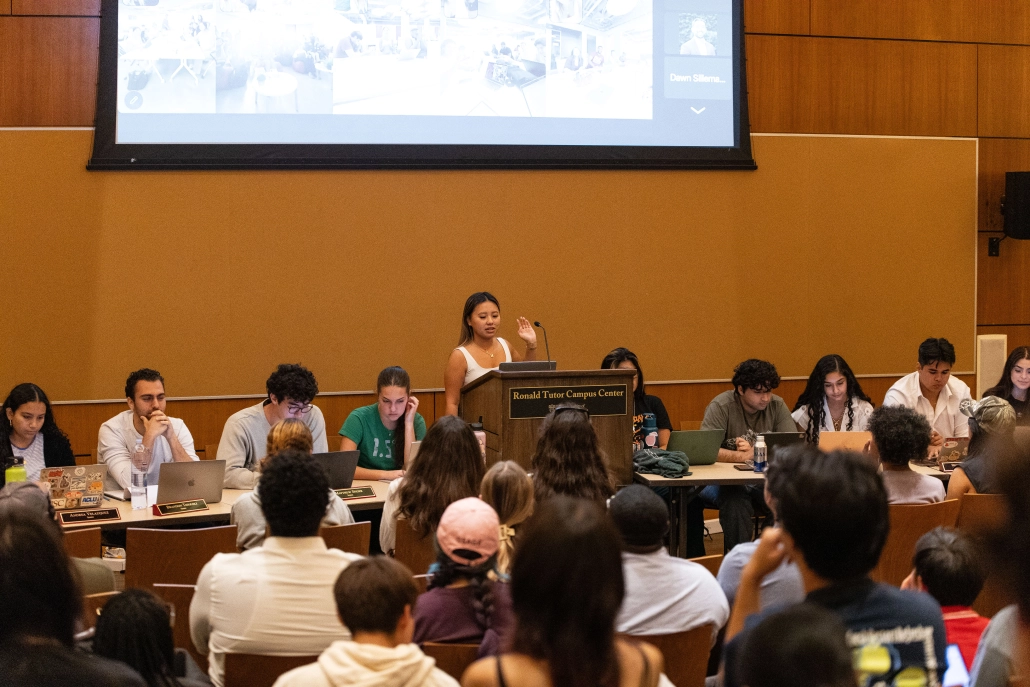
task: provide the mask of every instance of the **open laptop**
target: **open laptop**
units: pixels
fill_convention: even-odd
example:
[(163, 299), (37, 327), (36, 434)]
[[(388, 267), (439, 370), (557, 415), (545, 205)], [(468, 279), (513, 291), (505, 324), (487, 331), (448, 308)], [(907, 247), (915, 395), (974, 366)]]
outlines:
[(804, 432), (772, 432), (763, 434), (764, 439), (767, 447), (767, 462), (771, 465), (774, 460), (777, 451), (790, 446), (803, 443), (805, 439)]
[(502, 372), (526, 372), (549, 371), (556, 370), (557, 362), (552, 360), (550, 361), (534, 361), (504, 362), (500, 363), (498, 369)]
[(725, 430), (704, 430), (672, 431), (667, 446), (668, 451), (680, 451), (687, 455), (690, 466), (711, 465), (717, 461), (719, 449), (725, 434)]
[(872, 438), (871, 432), (867, 431), (832, 431), (834, 432), (821, 431), (819, 435), (818, 445), (821, 450), (825, 452), (840, 450), (859, 452), (863, 451)]
[(202, 499), (209, 504), (221, 501), (225, 470), (225, 460), (170, 462), (160, 464), (156, 504), (162, 504), (197, 499)]
[(102, 503), (104, 495), (104, 483), (108, 466), (104, 464), (45, 468), (40, 471), (40, 481), (47, 481), (50, 486), (50, 500), (56, 510), (99, 508)]
[(360, 453), (356, 450), (315, 454), (311, 456), (324, 467), (329, 478), (329, 485), (332, 490), (351, 488)]

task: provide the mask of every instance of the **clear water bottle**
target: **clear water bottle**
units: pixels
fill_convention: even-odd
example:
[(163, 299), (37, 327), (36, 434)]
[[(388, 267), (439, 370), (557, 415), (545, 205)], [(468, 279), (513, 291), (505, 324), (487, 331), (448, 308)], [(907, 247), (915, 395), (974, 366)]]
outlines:
[(12, 457), (12, 463), (5, 471), (5, 477), (6, 483), (21, 482), (27, 481), (27, 472), (24, 465), (24, 458), (19, 456)]
[(767, 447), (764, 440), (764, 436), (758, 435), (754, 447), (753, 458), (754, 468), (754, 472), (759, 473), (765, 473), (767, 466)]
[(131, 462), (130, 493), (131, 505), (134, 510), (145, 509), (147, 505), (147, 474), (149, 467), (150, 450), (143, 446), (141, 442), (137, 442)]

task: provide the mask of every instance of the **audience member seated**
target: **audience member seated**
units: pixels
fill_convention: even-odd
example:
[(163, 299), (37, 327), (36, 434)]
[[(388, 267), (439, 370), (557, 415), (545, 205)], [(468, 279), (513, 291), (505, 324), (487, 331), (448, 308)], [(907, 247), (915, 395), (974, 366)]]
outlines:
[(434, 565), (428, 591), (420, 597), (414, 615), (414, 641), (420, 645), (427, 642), (479, 643), (479, 656), (497, 655), (507, 639), (512, 625), (510, 594), (507, 584), (490, 580), (489, 576), (495, 569), (499, 542), (498, 537), (499, 521), (493, 509), (479, 498), (469, 497), (451, 504), (444, 513), (436, 532), (437, 560)]
[(603, 507), (615, 491), (613, 478), (607, 468), (605, 458), (599, 448), (596, 433), (590, 421), (588, 411), (582, 404), (562, 403), (544, 419), (539, 430), (539, 437), (535, 452), (531, 458), (535, 499), (537, 503), (556, 495), (562, 495), (593, 500)]
[(650, 644), (616, 637), (615, 622), (625, 594), (619, 535), (603, 508), (589, 500), (557, 496), (540, 503), (534, 516), (529, 522), (512, 567), (511, 584), (516, 625), (509, 652), (497, 657), (484, 659), (470, 666), (462, 678), (462, 687), (596, 687), (603, 684), (624, 687), (672, 687), (662, 672), (664, 663), (661, 653)]
[(500, 461), (492, 466), (483, 477), (480, 489), (480, 498), (494, 509), (499, 519), (499, 545), (496, 569), (498, 574), (505, 576), (509, 573), (520, 527), (532, 514), (534, 506), (533, 482), (521, 466), (512, 461)]
[(832, 354), (823, 357), (819, 360), (809, 378), (805, 389), (797, 400), (792, 417), (800, 430), (805, 432), (807, 443), (818, 444), (820, 432), (849, 431), (865, 431), (873, 408), (871, 400), (864, 392), (847, 362), (839, 355)]
[(327, 548), (318, 531), (329, 501), (329, 484), (324, 468), (310, 456), (297, 450), (284, 450), (267, 464), (261, 476), (261, 508), (271, 533), (262, 546), (239, 554), (217, 554), (201, 571), (189, 612), (191, 636), (198, 651), (209, 656), (209, 675), (215, 687), (224, 685), (224, 657), (226, 653), (289, 655), (316, 655), (336, 640), (349, 639), (350, 634), (333, 611), (333, 585), (340, 571), (361, 556)]
[(846, 639), (846, 629), (837, 615), (815, 604), (800, 604), (770, 615), (764, 619), (750, 632), (740, 658), (739, 672), (742, 683), (752, 687), (856, 687), (855, 673), (852, 664), (852, 655)]
[(631, 485), (618, 492), (610, 501), (609, 513), (621, 537), (625, 595), (616, 623), (616, 632), (634, 635), (661, 635), (687, 631), (705, 625), (712, 625), (712, 643), (728, 619), (730, 606), (712, 574), (700, 564), (670, 556), (663, 543), (670, 527), (668, 507), (665, 501), (650, 489), (641, 485)]
[(947, 499), (960, 498), (964, 493), (981, 494), (997, 493), (997, 488), (994, 482), (995, 467), (993, 458), (998, 452), (1006, 450), (1008, 443), (1012, 441), (1017, 419), (1012, 406), (1005, 400), (992, 396), (985, 396), (982, 401), (966, 403), (961, 410), (969, 417), (970, 440), (966, 457), (953, 472), (947, 487)]
[(924, 417), (915, 411), (901, 406), (883, 406), (875, 411), (870, 419), (869, 427), (872, 437), (869, 447), (871, 455), (879, 460), (882, 466), (884, 483), (890, 504), (926, 504), (945, 500), (945, 487), (940, 479), (913, 471), (909, 462), (925, 459), (931, 440), (930, 426)]
[(155, 370), (144, 368), (130, 373), (125, 385), (126, 400), (129, 408), (102, 424), (99, 431), (97, 452), (98, 462), (108, 465), (107, 487), (113, 489), (129, 489), (131, 482), (132, 466), (147, 472), (147, 484), (157, 486), (161, 463), (195, 461), (200, 460), (195, 452), (193, 438), (183, 421), (166, 415), (166, 397), (163, 377)]
[[(783, 607), (802, 602), (805, 596), (804, 584), (797, 566), (793, 561), (785, 558), (779, 566), (763, 578), (760, 591), (760, 609)], [(719, 568), (717, 578), (730, 606), (734, 603), (743, 570), (757, 549), (759, 541), (740, 543), (726, 554)], [(791, 478), (789, 471), (792, 462), (777, 461), (769, 465), (766, 475), (764, 487), (764, 499), (777, 525), (779, 525), (777, 502), (780, 494), (785, 485)], [(792, 452), (799, 449), (789, 446), (783, 452)]]
[(388, 367), (380, 372), (377, 381), (377, 403), (356, 409), (349, 414), (339, 432), (343, 436), (342, 450), (347, 451), (359, 450), (360, 455), (355, 474), (356, 479), (376, 480), (381, 479), (394, 479), (402, 476), (410, 454), (412, 441), (422, 441), (426, 433), (425, 419), (417, 412), (418, 399), (411, 394), (410, 377), (404, 369), (399, 367)]
[(94, 654), (125, 663), (138, 672), (151, 687), (203, 687), (209, 684), (191, 658), (183, 652), (189, 666), (199, 674), (192, 677), (176, 674), (176, 660), (170, 612), (166, 604), (145, 590), (130, 588), (109, 600), (97, 620), (92, 644)]
[(268, 432), (279, 421), (290, 418), (301, 419), (312, 433), (314, 453), (324, 453), (328, 450), (323, 413), (311, 403), (319, 391), (313, 373), (298, 364), (281, 364), (266, 382), (267, 398), (261, 402), (233, 414), (226, 421), (218, 448), (218, 459), (226, 461), (224, 488), (239, 489), (251, 489), (258, 481), (257, 463), (264, 457)]
[[(446, 508), (454, 502), (464, 498), (478, 495), (484, 471), (483, 460), (478, 441), (468, 424), (455, 416), (444, 416), (435, 422), (426, 434), (413, 465), (404, 477), (391, 483), (387, 492), (379, 534), (379, 541), (383, 552), (392, 554), (395, 547), (398, 519), (406, 520), (405, 526), (411, 527), (420, 538), (426, 538), (434, 533)], [(422, 575), (426, 571), (415, 571)]]
[(918, 347), (918, 370), (898, 380), (888, 391), (884, 400), (884, 406), (902, 406), (913, 409), (927, 419), (932, 429), (932, 446), (934, 456), (938, 453), (946, 438), (968, 437), (968, 425), (960, 410), (961, 402), (971, 397), (969, 387), (962, 381), (951, 376), (951, 371), (956, 359), (954, 347), (946, 338), (929, 338)]
[(997, 384), (984, 392), (983, 397), (994, 396), (1008, 401), (1015, 411), (1018, 426), (1030, 426), (1030, 366), (1030, 347), (1023, 346), (1013, 349), (1006, 362), (1003, 373)]
[(75, 466), (75, 460), (69, 440), (56, 424), (49, 400), (43, 390), (31, 383), (23, 383), (14, 387), (3, 403), (3, 412), (0, 416), (0, 487), (6, 482), (4, 472), (15, 456), (23, 459), (28, 481), (33, 482), (38, 481), (41, 469), (45, 467)]
[[(240, 496), (231, 508), (230, 523), (237, 525), (237, 546), (242, 551), (261, 546), (266, 536), (267, 524), (261, 509), (260, 490), (260, 480), (253, 490)], [(259, 473), (276, 454), (290, 448), (310, 455), (312, 450), (312, 439), (310, 431), (302, 421), (293, 418), (279, 421), (271, 430), (268, 435), (265, 458), (259, 462)], [(329, 501), (322, 525), (331, 526), (354, 523), (355, 520), (349, 508), (331, 488), (329, 494)]]
[(969, 687), (1008, 687), (1015, 675), (1014, 658), (1017, 652), (1017, 640), (1020, 627), (1019, 610), (1016, 605), (1009, 605), (997, 612), (991, 619), (980, 638), (976, 655), (970, 673)]
[(731, 687), (744, 684), (736, 670), (742, 645), (747, 644), (749, 630), (769, 612), (749, 618), (760, 610), (761, 580), (789, 557), (797, 563), (806, 587), (806, 601), (835, 612), (848, 630), (848, 640), (862, 684), (938, 684), (945, 665), (945, 631), (939, 604), (930, 596), (872, 582), (868, 575), (878, 562), (889, 528), (887, 493), (874, 467), (862, 455), (848, 452), (825, 453), (810, 447), (778, 455), (777, 462), (784, 463), (790, 477), (779, 492), (777, 503), (781, 526), (764, 530), (757, 549), (744, 570), (727, 629), (724, 657), (725, 685)]
[(337, 610), (343, 623), (352, 633), (353, 641), (336, 641), (323, 652), (316, 663), (295, 669), (281, 676), (273, 687), (344, 687), (350, 685), (365, 687), (457, 687), (457, 682), (438, 668), (412, 641), (414, 629), (413, 611), (418, 594), (411, 572), (401, 564), (385, 556), (378, 556), (353, 562), (339, 575), (334, 588)]
[(624, 369), (634, 371), (633, 382), (634, 417), (633, 416), (634, 450), (646, 448), (644, 428), (646, 413), (654, 416), (658, 432), (657, 448), (666, 449), (673, 427), (663, 402), (659, 397), (646, 394), (644, 375), (637, 356), (628, 349), (620, 347), (613, 350), (602, 360), (601, 369)]
[[(773, 432), (797, 432), (797, 427), (785, 402), (771, 391), (779, 386), (780, 378), (775, 367), (769, 362), (750, 358), (735, 368), (732, 383), (734, 388), (715, 396), (706, 409), (701, 428), (705, 430), (720, 430), (726, 433), (718, 457), (719, 462), (743, 463), (753, 459), (753, 446), (758, 435)], [(752, 520), (756, 512), (766, 513), (761, 486), (744, 486), (709, 486), (702, 490), (698, 505), (719, 509), (719, 519), (723, 530), (725, 551), (729, 551), (737, 545), (751, 540), (754, 527)]]
[(928, 593), (941, 605), (948, 644), (958, 645), (967, 669), (971, 669), (981, 636), (990, 620), (977, 614), (971, 607), (984, 586), (987, 570), (976, 545), (967, 534), (953, 528), (937, 527), (920, 538), (916, 544), (913, 559), (913, 570), (900, 588)]
[(0, 682), (6, 687), (76, 687), (80, 685), (102, 685), (116, 687), (146, 687), (147, 683), (129, 667), (121, 663), (78, 651), (74, 647), (75, 628), (82, 611), (81, 592), (60, 539), (59, 526), (53, 521), (17, 509), (0, 515), (0, 658)]

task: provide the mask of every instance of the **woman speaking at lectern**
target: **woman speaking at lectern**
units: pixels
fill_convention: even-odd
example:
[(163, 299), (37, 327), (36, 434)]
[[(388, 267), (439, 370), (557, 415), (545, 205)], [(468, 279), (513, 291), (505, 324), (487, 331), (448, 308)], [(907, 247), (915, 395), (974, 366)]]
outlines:
[(536, 359), (537, 336), (533, 327), (524, 317), (517, 318), (518, 329), (517, 334), (526, 344), (525, 355), (513, 350), (507, 341), (497, 335), (501, 322), (499, 303), (493, 295), (487, 292), (476, 292), (468, 298), (463, 309), (461, 333), (458, 345), (450, 355), (445, 372), (446, 415), (457, 415), (462, 386), (495, 369), (503, 362), (516, 362)]

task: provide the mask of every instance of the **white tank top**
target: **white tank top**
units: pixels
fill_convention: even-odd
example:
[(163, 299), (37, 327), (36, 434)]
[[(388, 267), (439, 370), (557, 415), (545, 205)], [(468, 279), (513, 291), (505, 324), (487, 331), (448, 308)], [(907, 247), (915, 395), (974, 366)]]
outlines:
[[(463, 384), (467, 384), (493, 370), (499, 369), (497, 367), (491, 368), (486, 368), (479, 365), (465, 346), (460, 346), (456, 349), (461, 351), (466, 360), (467, 368)], [(512, 362), (510, 350), (506, 341), (503, 338), (497, 337), (504, 351), (505, 357), (504, 362)]]

